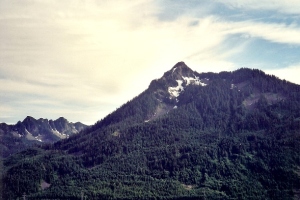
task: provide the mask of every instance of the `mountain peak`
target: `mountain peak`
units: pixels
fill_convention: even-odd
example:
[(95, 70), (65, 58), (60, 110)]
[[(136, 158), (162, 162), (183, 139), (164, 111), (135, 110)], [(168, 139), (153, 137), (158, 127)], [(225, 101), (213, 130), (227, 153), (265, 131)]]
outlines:
[(5, 140), (0, 141), (0, 146), (4, 147), (0, 154), (0, 157), (7, 157), (12, 153), (17, 152), (26, 148), (34, 144), (51, 143), (67, 138), (71, 135), (78, 133), (87, 127), (87, 126), (79, 122), (76, 123), (68, 122), (68, 120), (63, 117), (61, 117), (54, 121), (42, 118), (36, 119), (32, 116), (28, 116), (22, 121), (18, 121), (16, 124), (8, 125), (4, 123), (0, 123), (0, 136), (4, 136)]
[[(37, 146), (3, 160), (2, 180), (4, 181), (3, 199), (16, 199), (26, 192), (30, 198), (42, 199), (51, 198), (62, 199), (67, 196), (72, 199), (76, 199), (76, 188), (80, 188), (88, 199), (137, 199), (139, 194), (145, 199), (189, 199), (203, 199), (208, 186), (210, 190), (206, 194), (207, 199), (235, 199), (241, 196), (246, 199), (257, 197), (264, 199), (292, 199), (296, 197), (300, 188), (297, 173), (299, 174), (300, 142), (299, 134), (300, 130), (300, 86), (285, 82), (256, 70), (244, 69), (232, 72), (208, 73), (197, 73), (186, 66), (184, 62), (179, 62), (160, 78), (152, 81), (148, 89), (99, 121), (95, 125), (73, 137), (49, 145)], [(19, 126), (10, 128), (10, 139), (1, 140), (0, 144), (4, 150), (13, 147), (19, 148), (26, 137), (34, 141), (45, 140), (40, 132), (33, 131), (46, 129), (38, 126), (26, 130)], [(49, 121), (49, 135), (66, 138), (68, 134), (62, 130), (75, 130), (55, 121)], [(41, 185), (52, 185), (41, 192)], [(70, 180), (74, 180), (69, 187), (64, 187)], [(278, 172), (285, 175), (284, 180), (278, 176)], [(94, 187), (102, 185), (95, 193)], [(16, 184), (16, 180), (26, 180)], [(281, 190), (271, 190), (272, 186)], [(271, 187), (262, 187), (267, 183)], [(84, 177), (84, 183), (80, 177)]]
[(182, 61), (181, 61), (177, 63), (172, 67), (172, 69), (177, 68), (190, 68)]
[(177, 102), (177, 97), (183, 92), (188, 85), (193, 85), (206, 86), (206, 83), (202, 81), (199, 77), (200, 74), (195, 71), (194, 71), (188, 67), (185, 63), (181, 61), (174, 65), (169, 71), (165, 72), (163, 76), (159, 79), (152, 81), (149, 87), (157, 96), (156, 98), (161, 100), (166, 99), (171, 99), (169, 100), (175, 99)]
[(27, 116), (23, 121), (23, 123), (32, 122), (37, 120), (31, 116)]
[(165, 73), (164, 76), (166, 78), (172, 78), (174, 80), (182, 79), (182, 77), (189, 77), (193, 76), (194, 78), (194, 71), (188, 67), (183, 61), (179, 62), (172, 67), (172, 69)]
[(68, 123), (68, 120), (63, 117), (60, 117), (57, 119), (53, 121), (64, 123)]

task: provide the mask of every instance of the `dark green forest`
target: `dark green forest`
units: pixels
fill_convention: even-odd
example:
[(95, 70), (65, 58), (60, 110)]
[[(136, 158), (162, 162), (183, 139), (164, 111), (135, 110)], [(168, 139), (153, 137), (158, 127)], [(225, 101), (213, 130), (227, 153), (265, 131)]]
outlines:
[[(207, 86), (187, 85), (176, 101), (168, 97), (167, 88), (176, 84), (171, 81), (171, 71), (165, 73), (161, 79), (152, 81), (148, 89), (84, 131), (71, 137), (52, 144), (38, 145), (11, 156), (1, 161), (1, 199), (21, 199), (25, 192), (27, 199), (170, 199), (296, 199), (300, 197), (300, 86), (268, 75), (261, 71), (243, 68), (233, 72), (209, 73), (197, 74), (181, 63), (178, 67), (183, 67), (182, 73), (193, 73), (201, 79), (207, 79)], [(157, 117), (158, 112), (164, 113)]]

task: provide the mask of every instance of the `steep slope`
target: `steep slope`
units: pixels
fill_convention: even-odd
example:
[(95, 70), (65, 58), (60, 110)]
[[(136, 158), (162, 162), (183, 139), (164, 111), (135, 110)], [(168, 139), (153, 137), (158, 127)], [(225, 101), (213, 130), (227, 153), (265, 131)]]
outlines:
[(1, 148), (2, 150), (1, 155), (4, 157), (19, 151), (34, 144), (48, 143), (52, 143), (62, 139), (68, 138), (70, 135), (79, 133), (82, 130), (87, 127), (87, 126), (79, 122), (75, 123), (68, 122), (65, 118), (61, 117), (56, 120), (40, 119), (37, 120), (32, 117), (28, 116), (21, 122), (21, 121), (14, 125), (8, 125), (4, 123), (0, 123)]
[(259, 70), (241, 69), (232, 72), (210, 73), (196, 73), (180, 61), (159, 79), (151, 82), (147, 90), (124, 105), (80, 134), (72, 135), (67, 139), (39, 148), (29, 149), (4, 160), (3, 199), (11, 199), (19, 197), (25, 192), (30, 198), (59, 198), (80, 199), (82, 193), (89, 199), (290, 199), (295, 198), (300, 188), (299, 168), (300, 170), (300, 86), (270, 76)]
[(149, 88), (139, 95), (132, 100), (128, 102), (102, 120), (95, 124), (91, 129), (94, 130), (104, 126), (107, 126), (113, 124), (117, 126), (120, 121), (123, 124), (128, 122), (129, 124), (136, 123), (140, 123), (154, 119), (166, 113), (175, 107), (177, 103), (177, 98), (187, 85), (205, 85), (206, 79), (201, 80), (197, 77), (199, 74), (193, 71), (183, 62), (179, 62), (170, 70), (163, 75), (160, 79), (154, 80), (151, 82)]

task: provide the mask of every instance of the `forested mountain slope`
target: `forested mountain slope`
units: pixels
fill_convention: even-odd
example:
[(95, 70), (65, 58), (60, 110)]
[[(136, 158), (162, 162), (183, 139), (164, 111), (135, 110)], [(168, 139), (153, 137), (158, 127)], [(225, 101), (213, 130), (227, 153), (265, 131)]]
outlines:
[(2, 199), (15, 199), (25, 193), (32, 199), (53, 198), (80, 199), (82, 195), (90, 199), (291, 199), (299, 197), (300, 183), (300, 86), (268, 75), (261, 71), (243, 68), (232, 72), (210, 73), (198, 73), (193, 71), (180, 61), (160, 78), (151, 82), (147, 90), (81, 133), (52, 144), (26, 150), (3, 160)]

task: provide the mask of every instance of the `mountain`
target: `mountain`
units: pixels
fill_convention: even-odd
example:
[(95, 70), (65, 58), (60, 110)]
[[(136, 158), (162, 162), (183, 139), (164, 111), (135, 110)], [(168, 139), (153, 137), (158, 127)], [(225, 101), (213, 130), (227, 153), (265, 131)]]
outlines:
[(0, 130), (2, 155), (4, 158), (11, 154), (17, 152), (34, 144), (48, 143), (52, 143), (62, 139), (68, 138), (70, 135), (79, 133), (82, 130), (87, 127), (87, 126), (79, 122), (75, 123), (68, 122), (65, 118), (61, 117), (56, 120), (41, 119), (34, 119), (33, 117), (27, 116), (22, 122), (20, 121), (14, 125), (8, 125), (4, 123), (0, 123)]
[(30, 199), (80, 199), (85, 197), (89, 199), (300, 199), (300, 86), (266, 74), (261, 70), (244, 68), (231, 72), (209, 73), (199, 73), (192, 70), (183, 62), (179, 62), (159, 79), (153, 80), (145, 91), (87, 129), (55, 143), (29, 149), (11, 156), (3, 160), (2, 181), (3, 199), (18, 199), (25, 193)]

